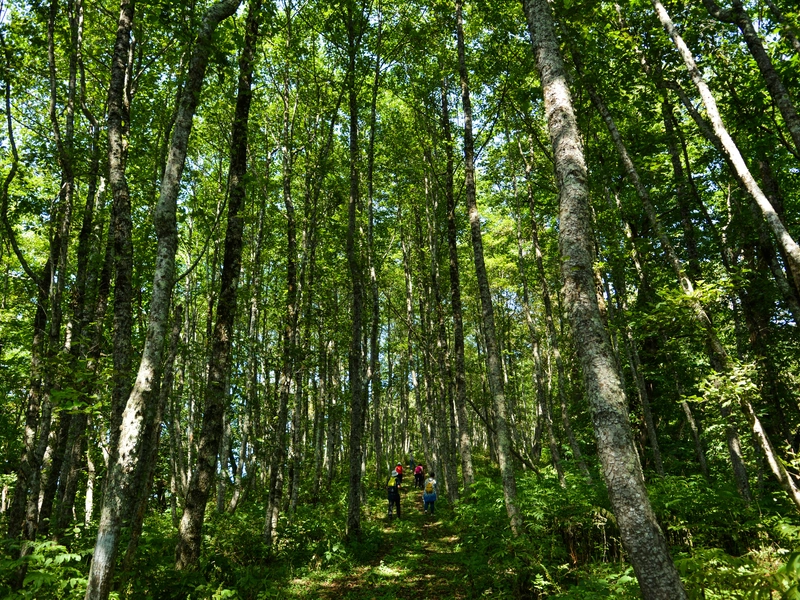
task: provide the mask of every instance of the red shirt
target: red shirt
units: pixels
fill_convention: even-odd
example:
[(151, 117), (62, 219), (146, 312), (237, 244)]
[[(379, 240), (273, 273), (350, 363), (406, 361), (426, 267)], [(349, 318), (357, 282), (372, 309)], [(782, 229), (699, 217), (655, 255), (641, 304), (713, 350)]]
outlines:
[(398, 465), (395, 470), (396, 470), (397, 473), (402, 475), (403, 470), (402, 466)]

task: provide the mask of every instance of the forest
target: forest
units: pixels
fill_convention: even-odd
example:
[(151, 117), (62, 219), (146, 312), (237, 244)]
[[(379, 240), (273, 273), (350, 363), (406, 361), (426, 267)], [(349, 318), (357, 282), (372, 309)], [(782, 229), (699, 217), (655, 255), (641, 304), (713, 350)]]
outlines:
[[(520, 598), (551, 599), (799, 599), (800, 593), (800, 120), (800, 6), (793, 0), (128, 0), (0, 0), (0, 597), (14, 599)], [(413, 474), (416, 466), (437, 484), (423, 492)]]

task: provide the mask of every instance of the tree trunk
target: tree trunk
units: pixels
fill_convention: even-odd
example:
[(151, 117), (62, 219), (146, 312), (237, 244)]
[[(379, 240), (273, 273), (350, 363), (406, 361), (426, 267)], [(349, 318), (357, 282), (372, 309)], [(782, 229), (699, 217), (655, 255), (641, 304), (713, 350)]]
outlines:
[(358, 101), (356, 83), (356, 62), (362, 34), (357, 29), (355, 3), (348, 2), (347, 7), (348, 61), (349, 137), (350, 189), (348, 208), (348, 225), (346, 243), (347, 259), (352, 288), (352, 325), (349, 358), (349, 373), (351, 405), (348, 489), (348, 500), (346, 534), (348, 538), (357, 539), (361, 534), (361, 468), (363, 449), (362, 442), (365, 412), (362, 375), (363, 295), (363, 275), (357, 235), (358, 228), (357, 224), (360, 200), (359, 179)]
[(487, 372), (495, 413), (495, 425), (498, 443), (498, 453), (506, 508), (514, 536), (519, 535), (522, 531), (522, 520), (516, 504), (516, 483), (511, 458), (506, 403), (503, 387), (501, 358), (498, 350), (491, 294), (484, 260), (480, 218), (477, 206), (474, 173), (474, 143), (472, 129), (472, 115), (468, 76), (465, 59), (465, 45), (462, 20), (462, 0), (456, 0), (455, 5), (457, 24), (458, 61), (461, 83), (464, 118), (465, 191), (470, 224), (476, 274), (480, 296), (483, 329), (486, 348)]
[[(523, 289), (523, 310), (530, 339), (534, 361), (534, 375), (536, 390), (536, 397), (538, 409), (547, 430), (551, 462), (557, 474), (561, 487), (566, 488), (566, 482), (557, 441), (554, 434), (542, 369), (540, 349), (541, 341), (534, 324), (531, 311), (529, 290), (523, 252), (521, 224), (522, 218), (521, 212), (517, 206), (516, 222), (518, 255), (518, 263)], [(533, 191), (529, 177), (532, 164), (526, 164), (526, 177), (528, 184), (528, 192), (532, 197)], [(538, 239), (535, 243), (535, 251), (539, 253)], [(535, 221), (535, 215), (531, 214), (531, 219)]]
[(257, 42), (261, 0), (251, 0), (245, 27), (245, 40), (239, 62), (239, 74), (236, 105), (231, 134), (227, 228), (221, 277), (221, 283), (208, 366), (208, 379), (206, 387), (197, 465), (193, 473), (186, 496), (184, 510), (179, 529), (179, 539), (176, 549), (176, 569), (180, 570), (195, 566), (200, 554), (205, 507), (215, 480), (217, 460), (223, 429), (224, 415), (228, 399), (227, 386), (230, 371), (234, 321), (236, 315), (238, 286), (241, 268), (244, 220), (242, 215), (246, 200), (245, 178), (247, 170), (248, 129), (254, 56)]
[[(58, 162), (61, 172), (61, 184), (56, 207), (52, 241), (50, 246), (53, 282), (50, 286), (50, 302), (49, 338), (45, 354), (47, 358), (43, 379), (44, 391), (48, 399), (57, 386), (63, 386), (65, 382), (57, 381), (56, 368), (57, 355), (64, 350), (61, 329), (63, 314), (62, 300), (67, 278), (67, 262), (75, 185), (73, 157), (74, 143), (74, 119), (77, 84), (77, 65), (79, 34), (77, 13), (80, 3), (68, 5), (69, 38), (71, 45), (69, 64), (67, 101), (63, 111), (65, 118), (63, 134), (58, 117), (57, 104), (57, 79), (55, 49), (55, 32), (58, 3), (53, 1), (50, 6), (47, 37), (50, 92), (49, 114)], [(58, 424), (56, 436), (50, 442), (50, 467), (39, 474), (39, 481), (44, 482), (38, 499), (35, 494), (29, 499), (28, 520), (35, 519), (26, 527), (34, 536), (39, 528), (44, 536), (48, 534), (50, 517), (64, 453), (71, 415), (56, 412), (54, 416)], [(40, 437), (40, 449), (45, 442), (44, 437)], [(38, 501), (38, 512), (32, 505)]]
[(30, 379), (23, 437), (23, 450), (17, 470), (17, 480), (8, 516), (8, 538), (15, 541), (23, 532), (27, 538), (26, 528), (26, 508), (28, 495), (32, 492), (34, 481), (38, 476), (39, 465), (36, 459), (37, 435), (42, 424), (41, 417), (43, 396), (42, 385), (42, 375), (46, 340), (47, 308), (49, 293), (51, 264), (49, 260), (44, 266), (38, 290), (36, 308), (34, 319), (31, 353)]
[(710, 15), (719, 21), (736, 25), (741, 32), (745, 42), (765, 81), (767, 89), (774, 103), (778, 108), (788, 128), (796, 150), (796, 156), (800, 157), (800, 119), (783, 82), (773, 66), (772, 61), (765, 49), (761, 40), (741, 0), (732, 0), (732, 8), (722, 10), (715, 0), (702, 0)]
[(636, 385), (637, 391), (642, 408), (646, 428), (657, 473), (663, 477), (664, 473), (663, 463), (657, 436), (657, 431), (653, 417), (649, 397), (642, 372), (641, 364), (639, 358), (638, 350), (629, 325), (626, 325), (625, 330), (622, 335), (627, 359), (631, 373)]
[(368, 266), (370, 283), (371, 301), (370, 356), (368, 375), (372, 398), (372, 434), (376, 468), (376, 483), (380, 487), (384, 480), (386, 464), (383, 455), (381, 428), (381, 403), (382, 383), (379, 360), (379, 350), (380, 308), (374, 238), (374, 173), (377, 100), (382, 66), (381, 48), (382, 28), (382, 16), (379, 11), (375, 56), (375, 65), (370, 110), (369, 137), (367, 155), (368, 229)]
[(38, 499), (39, 509), (37, 533), (44, 537), (48, 537), (50, 533), (50, 524), (55, 499), (58, 489), (58, 484), (65, 457), (69, 433), (72, 421), (77, 416), (61, 413), (58, 419), (58, 426), (55, 431), (55, 435), (51, 437), (48, 448), (49, 462), (46, 469), (43, 468), (42, 479), (43, 485)]
[(112, 59), (111, 80), (109, 89), (108, 134), (109, 181), (113, 199), (114, 241), (114, 273), (113, 378), (109, 446), (111, 450), (110, 464), (115, 463), (123, 411), (131, 388), (132, 350), (132, 340), (133, 262), (131, 203), (126, 176), (126, 167), (130, 126), (130, 99), (127, 78), (130, 66), (131, 34), (134, 18), (136, 0), (120, 0), (120, 14)]
[[(451, 444), (449, 411), (452, 388), (449, 384), (452, 378), (452, 369), (450, 363), (445, 321), (439, 282), (439, 262), (438, 223), (439, 205), (436, 195), (431, 193), (426, 182), (426, 206), (427, 240), (430, 256), (430, 301), (433, 310), (428, 311), (431, 321), (428, 330), (436, 333), (436, 348), (433, 354), (437, 368), (431, 368), (430, 376), (436, 383), (431, 415), (436, 427), (441, 469), (440, 475), (444, 481), (449, 502), (453, 504), (458, 498), (458, 481), (457, 465)], [(432, 165), (432, 157), (428, 156), (428, 163)]]
[(451, 133), (447, 85), (443, 80), (442, 89), (442, 124), (446, 157), (445, 190), (447, 206), (447, 229), (449, 260), (450, 292), (453, 321), (453, 352), (455, 359), (455, 390), (454, 399), (458, 428), (458, 448), (461, 460), (464, 494), (468, 495), (474, 482), (474, 471), (472, 462), (471, 445), (466, 407), (466, 380), (464, 336), (463, 325), (460, 276), (457, 247), (457, 231), (455, 211), (453, 141)]
[(336, 466), (336, 446), (337, 428), (340, 421), (340, 412), (337, 408), (337, 402), (339, 387), (339, 363), (334, 342), (330, 339), (325, 345), (326, 360), (328, 361), (329, 384), (327, 386), (330, 391), (328, 395), (328, 400), (326, 410), (328, 417), (326, 432), (326, 438), (325, 465), (327, 485), (330, 486), (333, 480)]
[(592, 411), (598, 450), (611, 502), (620, 530), (623, 543), (632, 563), (645, 599), (679, 599), (687, 597), (650, 504), (638, 455), (634, 447), (625, 397), (608, 337), (600, 317), (593, 277), (592, 237), (586, 166), (563, 63), (556, 38), (549, 5), (545, 0), (522, 0), (538, 71), (543, 87), (545, 113), (553, 149), (559, 191), (560, 213), (560, 240), (565, 303), (568, 308), (583, 370), (584, 385)]
[(163, 379), (159, 392), (160, 397), (158, 403), (147, 417), (147, 422), (145, 429), (143, 446), (145, 450), (137, 466), (135, 488), (137, 492), (135, 499), (130, 511), (131, 515), (130, 524), (131, 535), (122, 564), (122, 572), (128, 577), (131, 572), (135, 555), (142, 532), (144, 518), (152, 486), (153, 478), (157, 461), (163, 415), (173, 388), (174, 380), (174, 367), (177, 354), (181, 331), (183, 305), (178, 305), (175, 309), (168, 353), (165, 363)]
[[(530, 180), (530, 170), (532, 165), (526, 163), (526, 173), (531, 224), (531, 237), (533, 242), (535, 261), (545, 309), (545, 318), (551, 350), (555, 359), (558, 382), (557, 386), (562, 422), (573, 456), (586, 480), (591, 482), (592, 478), (583, 456), (571, 425), (566, 388), (567, 376), (563, 358), (560, 351), (559, 337), (555, 325), (550, 291), (544, 267), (543, 256), (540, 248), (532, 184)], [(548, 409), (548, 417), (551, 418), (550, 413)]]
[[(98, 336), (102, 331), (102, 324), (96, 321), (104, 318), (107, 301), (109, 268), (103, 268), (98, 283), (97, 310), (91, 311), (88, 296), (88, 276), (92, 251), (91, 246), (98, 187), (102, 190), (103, 182), (98, 186), (101, 146), (99, 142), (100, 125), (84, 104), (86, 99), (82, 97), (83, 111), (92, 126), (92, 152), (90, 162), (87, 196), (78, 240), (76, 278), (72, 301), (72, 319), (68, 328), (70, 332), (70, 385), (75, 385), (74, 378), (81, 368), (79, 362), (82, 357), (87, 359), (86, 372), (90, 377), (82, 390), (83, 398), (91, 406), (95, 387), (91, 382), (95, 379), (99, 365), (100, 343)], [(88, 421), (88, 411), (72, 415), (69, 429), (65, 454), (59, 478), (59, 504), (54, 531), (56, 536), (68, 527), (72, 517), (79, 479), (83, 463), (85, 434)], [(82, 57), (83, 5), (80, 0), (75, 3), (75, 22), (73, 27), (77, 42), (76, 64), (80, 71), (80, 88), (85, 94), (85, 81)], [(94, 321), (94, 335), (85, 332)]]
[[(409, 429), (410, 397), (410, 390), (406, 382), (410, 381), (416, 398), (420, 398), (417, 377), (417, 362), (414, 358), (413, 329), (414, 318), (413, 307), (413, 292), (414, 292), (410, 251), (409, 244), (404, 233), (400, 207), (398, 207), (397, 219), (400, 224), (400, 235), (403, 263), (405, 297), (406, 343), (406, 354), (404, 362), (406, 370), (403, 379), (403, 387), (401, 391), (400, 406), (401, 450), (404, 454), (413, 449), (410, 442), (411, 437)], [(418, 400), (415, 407), (419, 408), (420, 404)]]
[(671, 104), (665, 100), (661, 103), (661, 109), (672, 167), (675, 180), (675, 193), (680, 213), (682, 226), (684, 233), (684, 243), (688, 259), (687, 273), (690, 278), (695, 281), (702, 278), (697, 246), (696, 231), (691, 217), (690, 200), (686, 184), (687, 178), (683, 168), (680, 151), (677, 144), (673, 123), (674, 117)]
[(666, 10), (660, 0), (651, 0), (660, 21), (682, 56), (687, 69), (700, 95), (713, 129), (715, 135), (719, 140), (724, 152), (734, 167), (736, 173), (748, 192), (753, 197), (777, 240), (781, 250), (785, 253), (796, 287), (800, 290), (800, 248), (789, 233), (772, 205), (758, 185), (749, 170), (735, 143), (729, 134), (720, 116), (715, 99), (697, 67), (691, 52), (675, 28)]
[(84, 502), (84, 527), (88, 528), (92, 522), (94, 505), (94, 493), (96, 474), (96, 470), (94, 462), (92, 458), (92, 449), (90, 445), (86, 451), (87, 478)]
[[(286, 428), (288, 417), (288, 407), (289, 395), (288, 374), (285, 378), (282, 372), (279, 379), (279, 404), (275, 432), (275, 445), (269, 470), (270, 474), (269, 493), (264, 531), (265, 542), (270, 547), (276, 539), (276, 532), (283, 494), (284, 476), (284, 465), (286, 453)], [(286, 362), (288, 353), (286, 349), (288, 333), (284, 337), (284, 359)]]
[(321, 320), (319, 324), (317, 358), (318, 383), (316, 388), (314, 410), (314, 479), (312, 489), (312, 498), (315, 503), (319, 501), (323, 475), (325, 452), (325, 423), (331, 421), (332, 415), (326, 410), (329, 404), (328, 399), (330, 392), (328, 386), (328, 375), (327, 346), (324, 340)]
[[(209, 8), (202, 21), (195, 43), (175, 125), (167, 164), (163, 176), (159, 198), (155, 208), (154, 219), (157, 238), (156, 260), (149, 318), (142, 356), (135, 383), (127, 402), (123, 416), (116, 458), (110, 465), (96, 543), (90, 569), (86, 595), (87, 600), (106, 599), (110, 592), (124, 506), (131, 496), (135, 467), (140, 457), (144, 421), (148, 408), (159, 400), (158, 382), (174, 276), (177, 242), (176, 203), (195, 111), (204, 79), (214, 32), (219, 22), (235, 13), (241, 0), (222, 0)], [(125, 4), (121, 10), (121, 25), (128, 20)], [(119, 37), (127, 38), (126, 32), (118, 30)]]
[[(707, 478), (710, 476), (705, 454), (700, 435), (699, 429), (690, 407), (686, 400), (681, 400), (681, 407), (691, 430), (695, 446), (695, 452), (703, 475)], [(679, 388), (679, 394), (682, 395), (682, 393)]]

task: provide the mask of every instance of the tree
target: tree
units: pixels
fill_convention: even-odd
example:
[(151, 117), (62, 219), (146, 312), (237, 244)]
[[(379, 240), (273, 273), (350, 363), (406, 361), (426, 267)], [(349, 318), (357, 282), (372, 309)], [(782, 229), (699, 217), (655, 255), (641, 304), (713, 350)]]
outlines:
[(236, 314), (238, 289), (243, 247), (243, 213), (246, 196), (246, 183), (249, 117), (252, 93), (251, 89), (261, 7), (261, 0), (252, 0), (249, 5), (245, 27), (245, 41), (239, 61), (239, 74), (236, 107), (231, 132), (232, 141), (230, 155), (227, 230), (216, 321), (209, 364), (199, 448), (198, 464), (189, 483), (180, 529), (180, 537), (176, 552), (176, 568), (183, 569), (195, 565), (200, 555), (201, 535), (206, 503), (215, 478), (217, 461), (223, 430), (223, 416), (225, 411), (230, 368), (234, 318)]
[(198, 103), (215, 29), (222, 20), (232, 15), (238, 7), (240, 0), (222, 0), (208, 9), (198, 33), (174, 128), (168, 161), (164, 172), (159, 199), (154, 215), (154, 222), (158, 238), (157, 263), (154, 279), (147, 336), (135, 384), (124, 410), (115, 462), (111, 464), (96, 543), (90, 570), (86, 599), (107, 598), (110, 592), (124, 505), (131, 495), (137, 461), (143, 450), (141, 444), (146, 416), (151, 415), (159, 396), (160, 365), (174, 276), (175, 254), (177, 250), (176, 202), (195, 110)]
[(644, 598), (685, 598), (685, 592), (648, 499), (640, 464), (631, 435), (625, 397), (618, 375), (608, 335), (603, 326), (597, 302), (592, 265), (592, 251), (587, 182), (588, 176), (563, 64), (556, 41), (549, 5), (538, 0), (525, 0), (523, 4), (542, 85), (548, 126), (559, 185), (560, 223), (560, 242), (565, 303), (568, 307), (582, 365), (584, 383), (592, 410), (596, 441), (606, 483), (625, 547), (629, 554)]
[(496, 338), (493, 306), (484, 261), (480, 217), (477, 207), (474, 176), (474, 144), (472, 130), (472, 114), (470, 100), (469, 83), (465, 60), (465, 47), (462, 20), (462, 2), (456, 0), (456, 11), (459, 67), (462, 95), (462, 102), (465, 118), (464, 136), (465, 180), (466, 201), (469, 217), (476, 274), (480, 295), (487, 362), (487, 371), (495, 412), (495, 426), (498, 443), (498, 457), (503, 480), (504, 498), (512, 529), (517, 536), (521, 533), (522, 523), (516, 503), (516, 487), (510, 453), (510, 444), (507, 420), (507, 411), (501, 373), (501, 359), (498, 351)]

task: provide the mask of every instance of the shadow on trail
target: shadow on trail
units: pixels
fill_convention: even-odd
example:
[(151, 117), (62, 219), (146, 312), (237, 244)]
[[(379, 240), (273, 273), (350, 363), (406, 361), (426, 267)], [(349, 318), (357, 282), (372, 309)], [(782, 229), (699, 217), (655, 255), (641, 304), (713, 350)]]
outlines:
[(457, 549), (459, 539), (450, 518), (452, 513), (443, 501), (437, 502), (437, 515), (429, 516), (424, 514), (420, 491), (410, 488), (402, 492), (402, 518), (387, 519), (385, 502), (380, 513), (374, 508), (367, 518), (382, 521), (382, 541), (378, 550), (369, 563), (356, 566), (349, 572), (326, 582), (319, 582), (315, 592), (316, 597), (332, 599), (348, 598), (355, 599), (426, 598), (467, 598), (471, 595), (462, 558), (463, 550)]

